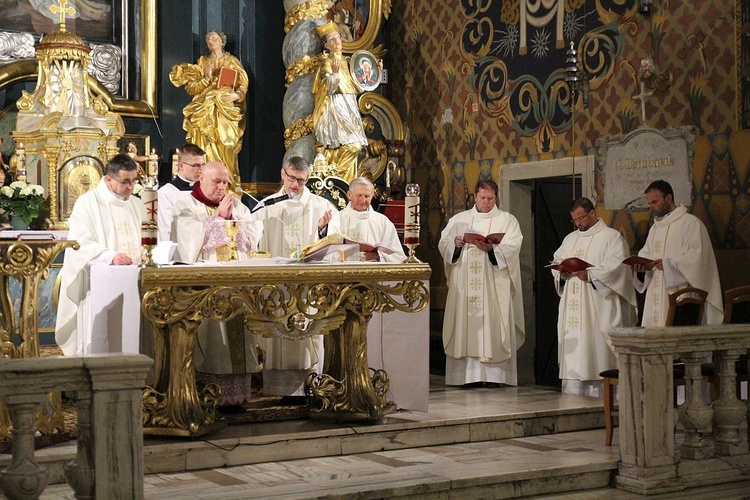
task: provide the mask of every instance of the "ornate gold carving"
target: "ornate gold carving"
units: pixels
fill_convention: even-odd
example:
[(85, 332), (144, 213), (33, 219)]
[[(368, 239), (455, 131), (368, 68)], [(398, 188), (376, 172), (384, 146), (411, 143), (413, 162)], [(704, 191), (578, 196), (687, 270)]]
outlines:
[(285, 144), (285, 148), (289, 148), (294, 141), (297, 140), (304, 135), (308, 135), (313, 133), (312, 115), (308, 115), (307, 117), (298, 119), (284, 132)]
[(301, 59), (290, 64), (286, 71), (286, 87), (288, 87), (297, 77), (315, 72), (322, 58), (322, 54), (312, 56), (306, 55)]
[(391, 0), (369, 0), (369, 17), (364, 31), (360, 37), (356, 40), (351, 42), (345, 42), (341, 45), (344, 53), (352, 53), (358, 50), (370, 50), (375, 41), (379, 33), (383, 18), (387, 19), (391, 11)]
[[(0, 313), (0, 358), (40, 357), (37, 321), (38, 289), (40, 282), (48, 277), (50, 264), (63, 249), (70, 247), (75, 249), (79, 248), (78, 242), (72, 241), (38, 240), (19, 241), (0, 241)], [(64, 430), (63, 416), (57, 411), (61, 407), (59, 393), (50, 393), (49, 409), (37, 414), (35, 421), (36, 428), (42, 432), (49, 433), (59, 430)], [(16, 348), (12, 341), (16, 326), (14, 312), (10, 298), (8, 285), (10, 276), (21, 282), (22, 292), (19, 323), (19, 331), (22, 343)], [(9, 437), (12, 424), (7, 408), (0, 403), (0, 437)]]
[[(132, 101), (117, 99), (99, 82), (92, 77), (89, 82), (95, 95), (101, 97), (111, 111), (128, 116), (150, 118), (156, 116), (155, 108), (157, 101), (157, 79), (158, 75), (156, 7), (156, 0), (141, 0), (140, 21), (141, 19), (141, 51), (139, 68), (141, 72), (140, 93), (142, 100), (138, 101)], [(0, 67), (0, 89), (17, 81), (38, 76), (39, 70), (37, 61), (29, 59), (10, 62)]]
[(284, 27), (285, 32), (288, 32), (297, 23), (308, 18), (315, 19), (324, 17), (328, 11), (328, 6), (326, 0), (311, 0), (292, 7), (288, 12), (285, 20)]
[(196, 436), (206, 432), (210, 425), (215, 424), (215, 406), (218, 396), (213, 389), (197, 390), (193, 365), (193, 352), (197, 327), (204, 318), (225, 322), (241, 316), (249, 328), (260, 335), (299, 339), (327, 333), (326, 372), (312, 383), (313, 390), (320, 396), (320, 406), (313, 410), (316, 417), (352, 420), (377, 420), (395, 407), (386, 401), (387, 373), (379, 373), (371, 380), (368, 375), (366, 355), (366, 337), (367, 323), (374, 312), (402, 311), (416, 312), (427, 306), (430, 292), (423, 281), (430, 276), (429, 266), (422, 264), (384, 264), (375, 266), (349, 265), (321, 266), (213, 267), (147, 268), (142, 270), (143, 314), (155, 327), (155, 386), (144, 391), (144, 432), (148, 434)]
[(337, 172), (334, 164), (319, 174), (315, 172), (308, 186), (313, 193), (326, 198), (333, 202), (340, 211), (347, 206), (348, 200), (346, 196), (346, 192), (348, 188), (348, 183), (339, 177), (336, 176)]

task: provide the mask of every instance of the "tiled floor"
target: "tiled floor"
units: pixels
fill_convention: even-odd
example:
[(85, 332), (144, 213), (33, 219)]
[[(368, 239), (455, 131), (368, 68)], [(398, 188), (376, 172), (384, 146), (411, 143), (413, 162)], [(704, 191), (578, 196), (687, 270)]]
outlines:
[[(451, 444), (390, 449), (387, 442), (378, 451), (265, 462), (184, 472), (146, 475), (145, 494), (148, 499), (232, 499), (249, 498), (286, 499), (335, 498), (362, 499), (407, 496), (411, 498), (507, 498), (512, 496), (548, 493), (537, 498), (588, 499), (604, 498), (622, 500), (642, 497), (613, 489), (603, 488), (618, 460), (618, 447), (603, 447), (603, 429), (496, 440), (472, 440)], [(146, 440), (146, 452), (165, 447), (188, 447), (209, 446), (228, 453), (236, 439), (285, 440), (296, 434), (341, 434), (345, 436), (359, 436), (376, 431), (379, 426), (393, 427), (434, 424), (431, 432), (451, 433), (461, 421), (477, 423), (521, 414), (587, 411), (602, 405), (598, 400), (565, 395), (536, 387), (465, 390), (445, 387), (436, 379), (431, 388), (429, 413), (401, 412), (374, 426), (350, 426), (308, 421), (294, 421), (228, 427), (200, 443)], [(653, 498), (716, 498), (729, 499), (750, 498), (750, 481), (662, 496)], [(72, 491), (65, 485), (51, 485), (41, 499), (73, 499)], [(555, 492), (566, 491), (572, 487), (595, 489), (550, 495)]]

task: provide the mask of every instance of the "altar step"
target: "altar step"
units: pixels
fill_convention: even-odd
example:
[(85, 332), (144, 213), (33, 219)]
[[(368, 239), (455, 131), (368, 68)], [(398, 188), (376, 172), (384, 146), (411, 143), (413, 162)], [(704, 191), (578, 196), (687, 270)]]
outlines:
[[(308, 420), (294, 420), (229, 426), (201, 439), (187, 440), (145, 438), (144, 446), (146, 498), (245, 498), (251, 492), (253, 497), (274, 498), (379, 498), (401, 496), (420, 498), (512, 497), (607, 487), (618, 460), (618, 447), (604, 447), (602, 400), (566, 395), (536, 386), (471, 389), (450, 388), (433, 383), (428, 413), (400, 411), (375, 424), (342, 424)], [(63, 483), (62, 465), (75, 454), (73, 443), (39, 450), (36, 458), (50, 469), (52, 483)], [(67, 498), (68, 486), (62, 484), (49, 486), (42, 498)]]

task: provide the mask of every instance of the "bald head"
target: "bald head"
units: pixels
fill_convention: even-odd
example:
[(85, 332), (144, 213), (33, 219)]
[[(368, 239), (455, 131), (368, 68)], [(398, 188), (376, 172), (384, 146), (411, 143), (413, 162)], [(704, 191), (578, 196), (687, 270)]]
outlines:
[(229, 180), (229, 173), (227, 167), (220, 162), (216, 161), (212, 161), (205, 164), (202, 169), (202, 173), (200, 183), (201, 190), (205, 197), (212, 201), (217, 202), (221, 201), (226, 191)]

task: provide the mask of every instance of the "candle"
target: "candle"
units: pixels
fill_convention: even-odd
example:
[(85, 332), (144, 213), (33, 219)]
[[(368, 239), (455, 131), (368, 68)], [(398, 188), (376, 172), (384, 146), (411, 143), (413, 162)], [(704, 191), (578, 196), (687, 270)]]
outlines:
[(16, 150), (16, 180), (26, 182), (27, 179), (26, 174), (26, 157), (24, 145), (23, 143), (18, 143)]
[(159, 158), (154, 149), (152, 149), (151, 153), (148, 157), (148, 175), (151, 177), (156, 177), (158, 174), (158, 164)]
[(404, 226), (404, 244), (411, 244), (416, 245), (419, 243), (420, 221), (420, 189), (418, 184), (407, 184), (405, 190), (406, 194), (404, 207), (405, 211)]
[(172, 175), (173, 179), (178, 173), (179, 159), (179, 149), (176, 149), (174, 153), (172, 155), (172, 164), (171, 162)]
[(387, 163), (386, 170), (386, 188), (390, 188), (390, 181), (391, 167), (395, 168), (395, 164), (392, 160)]
[(158, 207), (157, 190), (152, 187), (147, 187), (141, 190), (140, 195), (143, 205), (142, 216), (141, 235), (142, 245), (155, 246), (157, 243), (157, 231), (158, 227), (157, 222)]

